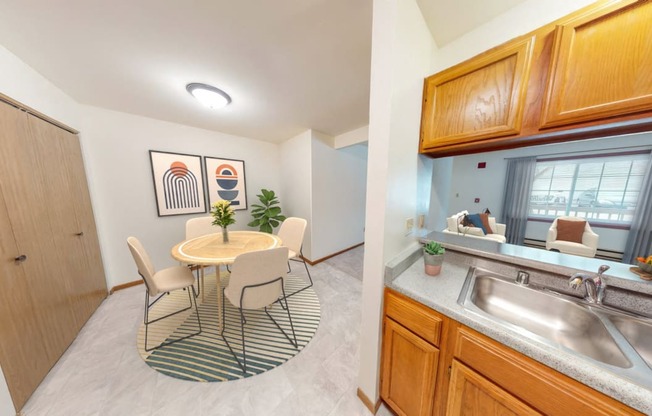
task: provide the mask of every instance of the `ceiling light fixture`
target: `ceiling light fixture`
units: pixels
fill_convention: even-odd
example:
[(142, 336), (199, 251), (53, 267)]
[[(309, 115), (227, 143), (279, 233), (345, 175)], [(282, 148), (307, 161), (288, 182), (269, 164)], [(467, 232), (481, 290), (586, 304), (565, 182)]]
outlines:
[(231, 97), (225, 92), (215, 87), (201, 83), (191, 83), (186, 86), (187, 91), (202, 104), (212, 109), (219, 109), (231, 103)]

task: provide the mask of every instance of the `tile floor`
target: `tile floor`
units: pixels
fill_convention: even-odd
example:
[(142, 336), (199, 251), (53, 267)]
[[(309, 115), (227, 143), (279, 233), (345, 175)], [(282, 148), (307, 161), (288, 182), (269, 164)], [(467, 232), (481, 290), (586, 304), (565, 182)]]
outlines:
[[(144, 289), (140, 286), (120, 291), (106, 299), (84, 327), (77, 338), (30, 399), (22, 411), (23, 416), (74, 416), (204, 415), (291, 416), (295, 415), (336, 416), (372, 415), (356, 397), (361, 307), (360, 302), (363, 247), (360, 247), (310, 268), (322, 309), (322, 320), (314, 338), (303, 351), (282, 366), (252, 378), (222, 383), (200, 383), (177, 380), (161, 374), (149, 368), (138, 355), (135, 344), (137, 330), (142, 320)], [(390, 411), (382, 406), (377, 415), (392, 415)]]

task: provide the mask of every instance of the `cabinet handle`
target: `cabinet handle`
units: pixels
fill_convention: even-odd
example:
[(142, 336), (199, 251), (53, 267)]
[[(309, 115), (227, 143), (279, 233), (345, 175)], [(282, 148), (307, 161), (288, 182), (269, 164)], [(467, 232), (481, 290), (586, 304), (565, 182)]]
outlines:
[(27, 260), (27, 256), (25, 255), (21, 255), (14, 258), (14, 259), (16, 263), (21, 263)]
[(83, 236), (84, 234), (84, 232), (82, 231), (75, 234), (77, 236)]

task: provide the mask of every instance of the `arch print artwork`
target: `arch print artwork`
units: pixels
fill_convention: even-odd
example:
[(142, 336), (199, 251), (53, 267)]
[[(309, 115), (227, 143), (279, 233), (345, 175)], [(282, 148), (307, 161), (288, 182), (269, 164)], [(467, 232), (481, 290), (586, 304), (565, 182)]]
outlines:
[(209, 206), (218, 201), (223, 200), (230, 201), (234, 210), (247, 210), (245, 171), (244, 161), (210, 157), (205, 156), (204, 161), (209, 201)]
[(203, 213), (207, 211), (205, 200), (203, 178), (201, 162), (201, 156), (149, 150), (158, 212), (158, 216), (164, 216), (188, 214)]

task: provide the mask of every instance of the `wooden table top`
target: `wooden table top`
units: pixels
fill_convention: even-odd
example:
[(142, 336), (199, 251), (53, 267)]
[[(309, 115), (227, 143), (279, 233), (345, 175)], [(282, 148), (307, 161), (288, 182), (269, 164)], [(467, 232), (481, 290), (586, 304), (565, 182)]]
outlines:
[(238, 255), (253, 251), (275, 248), (280, 246), (282, 242), (280, 238), (275, 235), (254, 231), (229, 231), (229, 243), (223, 243), (222, 233), (220, 232), (199, 237), (181, 242), (172, 248), (171, 253), (172, 257), (182, 263), (204, 265), (231, 264)]

